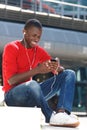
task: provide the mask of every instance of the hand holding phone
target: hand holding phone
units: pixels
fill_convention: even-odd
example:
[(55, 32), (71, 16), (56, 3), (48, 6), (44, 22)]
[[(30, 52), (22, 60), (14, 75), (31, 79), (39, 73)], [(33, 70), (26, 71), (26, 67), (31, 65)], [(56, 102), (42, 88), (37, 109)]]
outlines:
[(54, 71), (53, 72), (54, 74), (58, 74), (58, 71), (57, 71), (60, 65), (59, 58), (53, 58), (52, 57), (51, 62), (55, 62), (57, 64), (53, 64), (57, 66), (56, 67)]

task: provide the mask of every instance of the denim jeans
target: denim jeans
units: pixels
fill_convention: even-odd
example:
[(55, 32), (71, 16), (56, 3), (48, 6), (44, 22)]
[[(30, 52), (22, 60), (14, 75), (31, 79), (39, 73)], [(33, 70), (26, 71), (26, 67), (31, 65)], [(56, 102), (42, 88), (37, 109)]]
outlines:
[(36, 106), (41, 108), (42, 111), (45, 116), (46, 120), (46, 122), (49, 122), (51, 116), (53, 112), (53, 111), (48, 104), (48, 100), (58, 93), (59, 90), (60, 92), (57, 107), (58, 108), (62, 108), (70, 112), (71, 112), (72, 108), (74, 95), (75, 83), (76, 78), (75, 76), (75, 72), (71, 70), (67, 69), (68, 70), (65, 70), (59, 74), (52, 77), (40, 83), (37, 83), (37, 82), (33, 80), (23, 83), (19, 85), (18, 85), (10, 90), (10, 91), (5, 94), (5, 101), (8, 106), (15, 106), (28, 107), (32, 107)]

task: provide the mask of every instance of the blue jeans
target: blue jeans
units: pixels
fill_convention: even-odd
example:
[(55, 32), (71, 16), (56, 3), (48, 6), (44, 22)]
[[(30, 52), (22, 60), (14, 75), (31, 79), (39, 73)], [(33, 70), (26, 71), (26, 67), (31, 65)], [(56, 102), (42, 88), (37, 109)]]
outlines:
[(75, 73), (74, 71), (68, 69), (66, 70), (65, 70), (58, 75), (56, 75), (50, 78), (43, 82), (39, 83), (38, 83), (35, 81), (34, 80), (26, 82), (27, 83), (23, 83), (19, 85), (18, 85), (10, 90), (10, 91), (5, 94), (5, 101), (8, 106), (17, 106), (28, 107), (32, 107), (36, 106), (41, 108), (42, 111), (45, 116), (46, 120), (46, 122), (49, 122), (51, 115), (53, 111), (48, 104), (48, 100), (58, 93), (59, 90), (60, 92), (57, 106), (58, 110), (60, 108), (62, 108), (70, 112), (71, 112), (72, 108), (73, 100), (74, 97), (75, 81), (76, 80)]

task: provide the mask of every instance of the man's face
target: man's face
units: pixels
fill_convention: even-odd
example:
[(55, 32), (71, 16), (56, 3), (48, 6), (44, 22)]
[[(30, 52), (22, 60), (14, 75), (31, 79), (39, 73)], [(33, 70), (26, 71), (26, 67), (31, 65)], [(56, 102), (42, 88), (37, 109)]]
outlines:
[(36, 27), (31, 27), (27, 30), (25, 30), (25, 34), (24, 37), (27, 45), (25, 45), (29, 48), (35, 47), (39, 41), (41, 37), (42, 31), (43, 30)]

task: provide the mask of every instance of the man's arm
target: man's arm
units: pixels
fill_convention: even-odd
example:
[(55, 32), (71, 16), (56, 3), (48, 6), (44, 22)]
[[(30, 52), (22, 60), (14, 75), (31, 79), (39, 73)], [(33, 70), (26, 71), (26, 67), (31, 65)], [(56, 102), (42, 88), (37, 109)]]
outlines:
[(44, 62), (40, 64), (35, 68), (26, 72), (20, 74), (16, 74), (11, 77), (8, 81), (9, 84), (13, 86), (26, 81), (30, 78), (36, 75), (37, 74), (41, 74), (48, 73), (56, 69), (57, 65), (55, 62), (55, 64), (51, 62), (47, 61), (45, 62)]

